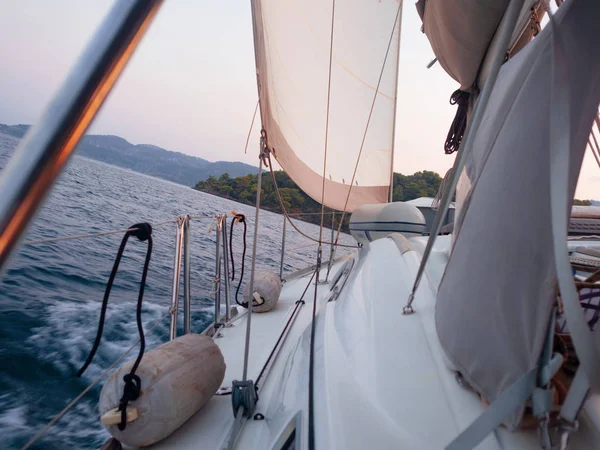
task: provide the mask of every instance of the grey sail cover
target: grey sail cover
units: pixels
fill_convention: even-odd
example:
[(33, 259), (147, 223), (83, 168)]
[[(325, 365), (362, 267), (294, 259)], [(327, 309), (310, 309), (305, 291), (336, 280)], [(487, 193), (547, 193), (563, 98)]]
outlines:
[[(473, 153), (463, 174), (457, 197), (461, 218), (457, 223), (455, 244), (438, 292), (436, 311), (436, 326), (441, 344), (449, 358), (467, 380), (483, 397), (492, 402), (514, 382), (537, 365), (548, 324), (555, 288), (555, 273), (550, 214), (550, 134), (552, 55), (552, 28), (547, 26), (535, 39), (502, 68), (480, 128), (475, 135)], [(560, 8), (555, 17), (567, 51), (564, 59), (556, 63), (567, 66), (569, 81), (562, 88), (568, 91), (569, 104), (552, 106), (556, 108), (570, 108), (571, 151), (568, 172), (570, 195), (574, 192), (592, 122), (600, 100), (600, 3), (596, 0), (570, 0)], [(520, 422), (522, 410), (506, 422), (513, 428)], [(565, 209), (564, 220), (569, 220)]]
[(461, 89), (466, 90), (470, 88), (475, 80), (479, 68), (492, 38), (510, 0), (422, 0), (417, 7), (422, 13), (423, 29), (440, 64), (450, 76), (461, 84)]

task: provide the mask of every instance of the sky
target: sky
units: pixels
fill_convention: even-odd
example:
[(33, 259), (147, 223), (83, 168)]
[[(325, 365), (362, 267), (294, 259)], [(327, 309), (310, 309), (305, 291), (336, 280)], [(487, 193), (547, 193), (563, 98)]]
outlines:
[[(204, 1), (196, 0), (167, 0), (140, 45), (88, 132), (121, 136), (134, 144), (150, 144), (211, 160), (243, 161), (257, 166), (258, 132), (254, 131), (246, 156), (244, 146), (257, 99), (250, 4), (250, 0)], [(1, 0), (0, 9), (0, 124), (35, 123), (60, 84), (113, 3), (109, 0)], [(444, 175), (455, 157), (444, 155), (443, 144), (456, 110), (448, 101), (451, 94), (459, 86), (436, 64), (430, 69), (425, 68), (434, 55), (424, 34), (420, 30), (421, 24), (412, 0), (404, 1), (402, 26), (394, 166), (396, 172), (411, 174), (420, 170), (432, 170)], [(600, 171), (589, 152), (585, 157), (576, 196), (580, 198), (598, 198)]]

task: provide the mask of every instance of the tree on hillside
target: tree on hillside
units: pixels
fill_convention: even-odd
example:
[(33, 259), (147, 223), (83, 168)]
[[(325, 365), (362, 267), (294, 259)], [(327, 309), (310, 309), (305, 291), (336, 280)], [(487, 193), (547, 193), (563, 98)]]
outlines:
[[(205, 180), (197, 182), (195, 189), (232, 199), (251, 205), (255, 204), (256, 198), (257, 175), (251, 174), (234, 178), (225, 173), (218, 178), (211, 176)], [(394, 201), (405, 201), (424, 196), (432, 197), (436, 194), (442, 179), (437, 173), (430, 171), (423, 171), (410, 175), (394, 174), (394, 186), (393, 197)], [(308, 213), (317, 213), (321, 211), (321, 205), (302, 191), (284, 171), (275, 171), (275, 178), (286, 210), (291, 213), (301, 212)], [(266, 174), (262, 179), (261, 205), (265, 208), (277, 212), (281, 212), (279, 201), (271, 176)], [(319, 214), (304, 216), (302, 219), (316, 223), (320, 222)], [(345, 224), (343, 228), (347, 229), (349, 214), (344, 219)]]

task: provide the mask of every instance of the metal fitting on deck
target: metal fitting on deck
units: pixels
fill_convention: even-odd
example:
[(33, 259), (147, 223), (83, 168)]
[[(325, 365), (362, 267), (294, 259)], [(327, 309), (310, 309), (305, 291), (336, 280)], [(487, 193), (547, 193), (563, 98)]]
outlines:
[(238, 381), (234, 380), (232, 383), (232, 404), (234, 417), (236, 416), (240, 408), (243, 408), (243, 417), (251, 418), (254, 412), (258, 398), (257, 391), (252, 380), (242, 381)]

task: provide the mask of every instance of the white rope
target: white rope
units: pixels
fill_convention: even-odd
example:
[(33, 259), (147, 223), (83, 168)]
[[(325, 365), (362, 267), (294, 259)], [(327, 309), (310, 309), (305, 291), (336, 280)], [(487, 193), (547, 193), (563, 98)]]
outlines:
[(258, 100), (255, 108), (250, 126), (247, 137), (244, 150), (244, 154), (247, 154), (247, 150), (253, 127), (258, 109), (260, 102), (260, 100)]
[[(95, 379), (74, 399), (34, 436), (20, 449), (25, 450), (35, 443), (38, 440), (59, 420), (86, 394), (113, 368), (120, 362), (140, 343), (140, 339), (139, 339), (115, 361), (108, 367)], [(170, 311), (166, 315), (157, 320), (152, 326), (152, 327), (145, 332), (145, 336), (152, 331), (166, 318), (170, 316)]]
[(288, 249), (287, 248), (288, 252), (289, 252), (301, 249), (318, 245), (318, 243), (314, 242), (310, 242), (310, 243), (303, 245), (302, 245)]

